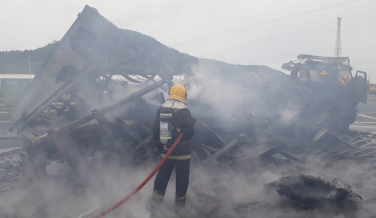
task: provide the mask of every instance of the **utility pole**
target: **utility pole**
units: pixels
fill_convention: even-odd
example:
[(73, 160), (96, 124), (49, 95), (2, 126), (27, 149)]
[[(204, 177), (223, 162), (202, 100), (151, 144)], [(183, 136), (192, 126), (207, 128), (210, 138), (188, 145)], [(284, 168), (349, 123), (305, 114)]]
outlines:
[[(28, 56), (29, 61), (28, 65), (29, 71), (29, 77), (31, 73), (30, 64), (30, 50)], [(31, 83), (31, 77), (29, 82)]]
[(336, 57), (340, 57), (341, 55), (341, 18), (339, 17), (337, 17), (337, 32), (335, 48), (335, 55)]
[(28, 55), (28, 63), (29, 73), (30, 75), (30, 52)]

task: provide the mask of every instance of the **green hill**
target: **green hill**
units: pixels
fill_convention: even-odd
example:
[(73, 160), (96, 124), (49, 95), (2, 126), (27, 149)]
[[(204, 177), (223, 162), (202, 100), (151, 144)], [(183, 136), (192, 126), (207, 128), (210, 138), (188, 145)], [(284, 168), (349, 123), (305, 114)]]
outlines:
[[(153, 38), (137, 32), (129, 30), (123, 30), (125, 34), (138, 43), (138, 44), (167, 65), (178, 74), (190, 74), (192, 71), (192, 67), (199, 63), (216, 67), (217, 74), (230, 75), (252, 71), (253, 72), (279, 72), (266, 66), (252, 65), (235, 65), (213, 60), (201, 59), (175, 50), (164, 45)], [(54, 51), (58, 42), (55, 42), (47, 45), (44, 47), (33, 50), (15, 51), (0, 51), (0, 74), (27, 74), (29, 71), (29, 67), (28, 63), (30, 54), (30, 70), (32, 74), (37, 74), (38, 70), (50, 53)]]
[(30, 72), (34, 75), (51, 52), (53, 52), (57, 44), (56, 42), (34, 50), (26, 50), (22, 51), (18, 50), (14, 51), (0, 51), (0, 74), (29, 74), (29, 54), (30, 56)]

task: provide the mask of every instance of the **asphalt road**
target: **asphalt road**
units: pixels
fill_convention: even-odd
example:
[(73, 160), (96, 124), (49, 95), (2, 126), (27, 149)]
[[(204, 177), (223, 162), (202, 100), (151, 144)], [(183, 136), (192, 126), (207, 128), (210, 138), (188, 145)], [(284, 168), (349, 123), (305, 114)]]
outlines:
[(370, 132), (374, 134), (376, 134), (376, 95), (369, 95), (368, 101), (367, 104), (360, 103), (358, 106), (358, 113), (356, 121), (350, 127), (350, 129), (363, 131)]

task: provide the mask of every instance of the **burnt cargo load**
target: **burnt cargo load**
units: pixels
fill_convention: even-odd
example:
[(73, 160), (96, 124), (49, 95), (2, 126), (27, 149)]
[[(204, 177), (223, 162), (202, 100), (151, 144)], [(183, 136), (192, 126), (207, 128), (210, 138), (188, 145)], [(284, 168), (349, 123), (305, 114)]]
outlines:
[[(86, 6), (68, 31), (41, 67), (23, 99), (12, 110), (13, 117), (17, 120), (10, 130), (23, 136), (28, 142), (27, 149), (31, 162), (43, 168), (46, 159), (57, 156), (66, 160), (72, 167), (76, 167), (85, 157), (85, 148), (103, 146), (110, 142), (112, 146), (109, 150), (116, 150), (128, 157), (133, 157), (127, 143), (122, 140), (120, 135), (112, 130), (119, 123), (114, 121), (117, 115), (110, 114), (114, 122), (110, 123), (104, 115), (130, 102), (142, 102), (142, 96), (156, 89), (172, 79), (173, 71), (136, 43), (125, 33), (103, 17), (94, 9)], [(119, 73), (129, 83), (116, 85), (111, 78)], [(130, 130), (130, 142), (145, 140)], [(143, 126), (140, 122), (141, 127), (149, 131), (150, 126)], [(101, 138), (102, 134), (106, 134), (106, 138)], [(127, 113), (125, 109), (122, 113)], [(157, 77), (157, 81), (153, 79)]]

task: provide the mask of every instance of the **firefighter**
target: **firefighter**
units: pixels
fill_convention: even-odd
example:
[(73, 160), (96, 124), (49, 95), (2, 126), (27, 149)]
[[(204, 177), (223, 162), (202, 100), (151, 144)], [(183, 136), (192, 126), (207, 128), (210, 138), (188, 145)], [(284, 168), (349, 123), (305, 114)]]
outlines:
[(157, 150), (161, 152), (161, 157), (163, 158), (180, 133), (183, 132), (184, 136), (175, 148), (171, 154), (158, 171), (154, 184), (152, 200), (158, 204), (163, 201), (169, 179), (174, 168), (176, 173), (176, 185), (175, 202), (177, 206), (185, 207), (187, 188), (188, 190), (191, 153), (191, 148), (189, 140), (194, 134), (194, 126), (196, 122), (196, 119), (192, 117), (190, 112), (185, 103), (187, 95), (185, 89), (182, 85), (178, 84), (173, 86), (172, 86), (169, 92), (169, 99), (157, 110), (155, 120), (153, 124), (153, 139), (157, 147)]

